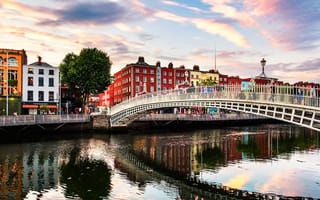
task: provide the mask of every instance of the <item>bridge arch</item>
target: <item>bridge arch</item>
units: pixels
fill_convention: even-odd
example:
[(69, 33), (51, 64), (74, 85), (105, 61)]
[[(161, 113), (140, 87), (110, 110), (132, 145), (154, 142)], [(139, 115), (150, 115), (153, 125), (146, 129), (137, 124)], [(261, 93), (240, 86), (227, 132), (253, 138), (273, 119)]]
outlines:
[[(230, 110), (243, 112), (271, 118), (298, 125), (309, 128), (313, 130), (320, 131), (320, 111), (318, 103), (314, 105), (314, 102), (319, 102), (318, 98), (315, 100), (304, 96), (304, 102), (296, 102), (294, 95), (282, 92), (276, 93), (266, 93), (267, 89), (256, 91), (243, 91), (239, 88), (224, 86), (223, 90), (213, 90), (211, 93), (205, 92), (204, 88), (197, 88), (190, 91), (175, 90), (165, 93), (163, 92), (148, 94), (134, 98), (117, 105), (111, 109), (111, 113), (110, 120), (111, 126), (122, 125), (126, 125), (134, 120), (140, 115), (152, 110), (164, 108), (200, 106), (201, 107), (213, 107)], [(286, 91), (282, 89), (277, 91)]]

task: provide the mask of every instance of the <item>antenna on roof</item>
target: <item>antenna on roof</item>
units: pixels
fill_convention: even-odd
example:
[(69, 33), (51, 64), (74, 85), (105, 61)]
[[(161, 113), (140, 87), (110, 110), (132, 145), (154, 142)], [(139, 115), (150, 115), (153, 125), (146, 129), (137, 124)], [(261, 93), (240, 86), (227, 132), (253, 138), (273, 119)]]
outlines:
[(216, 66), (216, 45), (215, 48), (215, 71), (217, 71)]

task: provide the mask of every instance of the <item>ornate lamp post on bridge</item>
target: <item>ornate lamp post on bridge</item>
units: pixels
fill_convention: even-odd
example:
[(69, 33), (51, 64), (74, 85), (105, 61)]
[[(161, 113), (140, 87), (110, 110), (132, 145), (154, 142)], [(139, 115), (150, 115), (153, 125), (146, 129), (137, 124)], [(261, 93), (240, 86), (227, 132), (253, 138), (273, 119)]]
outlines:
[(260, 61), (262, 68), (262, 74), (261, 72), (260, 77), (266, 77), (266, 74), (264, 72), (264, 68), (266, 64), (266, 60), (264, 58)]

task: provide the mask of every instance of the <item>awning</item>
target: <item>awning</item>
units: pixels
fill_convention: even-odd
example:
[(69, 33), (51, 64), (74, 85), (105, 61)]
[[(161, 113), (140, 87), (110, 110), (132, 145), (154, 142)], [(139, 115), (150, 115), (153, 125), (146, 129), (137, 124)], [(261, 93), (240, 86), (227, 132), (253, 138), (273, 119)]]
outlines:
[(48, 108), (57, 108), (57, 105), (22, 105), (22, 108), (42, 108), (40, 107), (44, 106)]

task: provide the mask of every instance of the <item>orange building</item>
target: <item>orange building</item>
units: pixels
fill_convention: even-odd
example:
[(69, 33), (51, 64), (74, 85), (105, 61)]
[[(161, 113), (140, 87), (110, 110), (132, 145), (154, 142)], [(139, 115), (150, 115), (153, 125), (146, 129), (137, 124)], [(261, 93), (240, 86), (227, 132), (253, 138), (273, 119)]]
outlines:
[(22, 93), (22, 71), (23, 65), (27, 65), (27, 56), (25, 50), (2, 49), (0, 49), (0, 114), (4, 114), (6, 108), (5, 97), (8, 90), (8, 96), (10, 97), (9, 108), (9, 114), (12, 114), (13, 112), (17, 112), (19, 108), (15, 108), (14, 104), (16, 104), (15, 100), (22, 101), (16, 97), (21, 97)]

